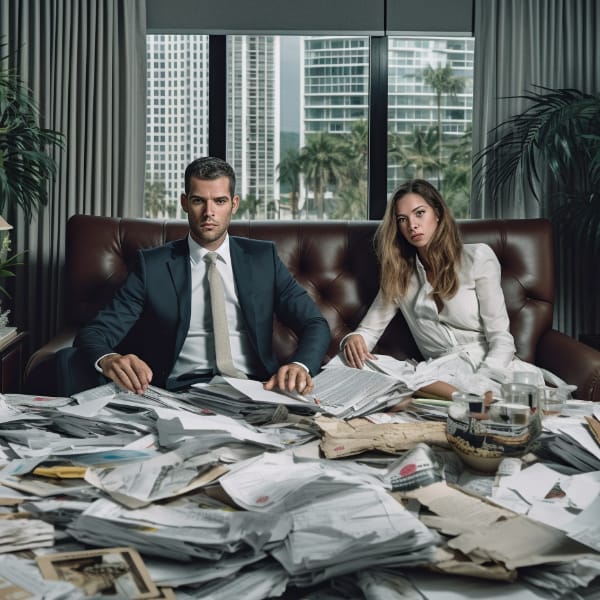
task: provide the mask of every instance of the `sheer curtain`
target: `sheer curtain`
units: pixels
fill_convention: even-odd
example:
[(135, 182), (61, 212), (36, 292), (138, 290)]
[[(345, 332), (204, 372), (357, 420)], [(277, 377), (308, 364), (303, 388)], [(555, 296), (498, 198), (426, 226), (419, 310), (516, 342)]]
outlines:
[[(512, 115), (524, 110), (527, 106), (522, 100), (508, 97), (519, 95), (537, 85), (552, 88), (576, 88), (589, 93), (600, 93), (600, 71), (598, 60), (600, 53), (600, 3), (596, 0), (475, 0), (474, 34), (475, 38), (473, 135), (473, 150), (475, 154), (492, 141), (491, 129)], [(556, 252), (557, 276), (557, 300), (555, 314), (555, 325), (559, 330), (574, 336), (582, 332), (600, 332), (600, 308), (580, 291), (585, 290), (585, 279), (594, 275), (582, 272), (577, 253), (581, 251), (572, 240), (561, 241), (557, 238)], [(495, 204), (484, 191), (473, 203), (471, 216), (479, 218), (513, 218), (541, 216), (539, 205), (530, 194), (518, 191)]]
[(16, 250), (27, 251), (14, 283), (12, 323), (31, 333), (33, 349), (55, 334), (61, 323), (64, 291), (62, 282), (66, 222), (71, 215), (81, 213), (114, 216), (138, 216), (142, 214), (145, 146), (146, 25), (145, 0), (3, 0), (0, 4), (0, 33), (13, 57), (13, 63), (39, 103), (42, 126), (62, 132), (66, 138), (64, 150), (56, 152), (58, 175), (50, 190), (49, 202), (29, 225), (18, 211), (10, 210), (7, 219), (15, 228)]

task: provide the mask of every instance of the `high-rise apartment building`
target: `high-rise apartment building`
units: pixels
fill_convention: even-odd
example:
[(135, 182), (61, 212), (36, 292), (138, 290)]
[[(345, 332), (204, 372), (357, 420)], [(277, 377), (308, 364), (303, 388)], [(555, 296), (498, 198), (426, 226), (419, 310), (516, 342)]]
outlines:
[[(437, 38), (389, 37), (388, 42), (388, 134), (407, 136), (419, 128), (426, 129), (436, 125), (440, 109), (441, 128), (445, 137), (462, 135), (472, 122), (472, 82), (474, 42), (472, 38), (443, 37)], [(368, 120), (369, 64), (369, 39), (365, 37), (339, 38), (341, 37), (305, 37), (303, 48), (303, 114), (301, 136), (302, 144), (311, 133), (326, 132), (334, 134), (349, 133), (356, 120)], [(442, 93), (439, 108), (437, 94), (425, 80), (424, 72), (427, 67), (442, 67), (451, 66), (453, 77), (463, 78), (465, 85), (463, 91), (454, 95)], [(388, 172), (390, 190), (401, 175), (401, 168), (392, 164)]]
[(305, 37), (304, 42), (303, 69), (303, 112), (301, 142), (305, 142), (307, 134), (322, 132), (331, 133), (349, 133), (357, 120), (368, 119), (369, 62), (369, 39), (365, 37), (321, 37)]
[(424, 72), (427, 67), (451, 67), (453, 77), (462, 78), (466, 84), (463, 91), (455, 95), (442, 94), (440, 108), (443, 135), (461, 135), (472, 122), (472, 83), (474, 42), (472, 38), (434, 38), (390, 37), (388, 56), (388, 131), (403, 134), (411, 133), (417, 127), (429, 127), (437, 123), (437, 100), (435, 92), (425, 79)]
[(252, 218), (272, 218), (279, 201), (279, 188), (277, 166), (280, 160), (280, 75), (279, 38), (275, 36), (250, 36), (235, 35), (227, 37), (228, 73), (227, 124), (227, 160), (234, 167), (238, 179), (237, 192), (241, 198), (245, 217), (251, 212)]
[[(208, 36), (198, 35), (147, 35), (147, 103), (146, 126), (146, 213), (150, 216), (180, 217), (179, 198), (184, 188), (184, 171), (187, 164), (195, 158), (206, 154), (208, 149)], [(159, 201), (164, 184), (164, 203)]]
[[(430, 126), (437, 121), (436, 95), (422, 75), (426, 67), (451, 66), (454, 76), (463, 78), (466, 84), (465, 89), (454, 97), (442, 95), (442, 126), (445, 134), (462, 134), (472, 121), (472, 82), (474, 42), (472, 38), (435, 38), (389, 37), (388, 80), (389, 132), (409, 133), (417, 126)], [(305, 37), (304, 44), (302, 140), (308, 134), (317, 132), (348, 133), (356, 120), (368, 118), (369, 62), (369, 39), (364, 37), (346, 38), (320, 37)]]
[[(183, 175), (185, 167), (192, 159), (208, 154), (208, 35), (147, 35), (147, 78), (146, 175), (147, 187), (146, 212), (154, 216), (180, 216), (179, 197), (183, 189)], [(237, 176), (237, 192), (245, 203), (251, 204), (257, 218), (265, 218), (279, 198), (277, 167), (279, 160), (279, 39), (273, 36), (228, 36), (227, 158), (234, 168)], [(148, 197), (159, 193), (163, 184), (165, 193), (163, 206)]]

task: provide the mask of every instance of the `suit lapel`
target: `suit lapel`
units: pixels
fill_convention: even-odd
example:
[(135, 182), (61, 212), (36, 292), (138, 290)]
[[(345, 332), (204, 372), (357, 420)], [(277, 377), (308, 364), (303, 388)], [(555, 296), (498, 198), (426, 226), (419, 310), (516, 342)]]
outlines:
[(176, 337), (176, 344), (175, 355), (177, 356), (183, 344), (189, 328), (191, 313), (191, 280), (190, 269), (189, 248), (187, 238), (175, 241), (173, 245), (173, 250), (170, 257), (167, 261), (167, 265), (178, 301), (174, 311), (178, 311), (178, 325)]
[(234, 278), (239, 304), (249, 332), (256, 342), (255, 290), (252, 284), (253, 278), (252, 270), (253, 266), (249, 256), (241, 246), (235, 237), (230, 236), (229, 240), (230, 246), (230, 253)]
[(266, 299), (257, 291), (256, 280), (265, 274), (261, 272), (261, 265), (256, 265), (256, 258), (252, 251), (246, 248), (244, 238), (240, 240), (230, 236), (230, 252), (233, 273), (239, 304), (249, 340), (253, 347), (263, 372), (259, 377), (268, 377), (274, 372), (273, 368), (276, 364), (271, 348), (272, 327), (265, 327), (263, 318), (256, 318), (264, 310), (263, 306)]

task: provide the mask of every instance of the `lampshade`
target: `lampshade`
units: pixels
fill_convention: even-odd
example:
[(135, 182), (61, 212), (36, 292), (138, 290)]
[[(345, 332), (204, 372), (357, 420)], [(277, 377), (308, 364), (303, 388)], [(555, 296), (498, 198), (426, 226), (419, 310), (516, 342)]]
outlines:
[(5, 231), (13, 229), (13, 226), (8, 223), (1, 215), (0, 218), (0, 231)]

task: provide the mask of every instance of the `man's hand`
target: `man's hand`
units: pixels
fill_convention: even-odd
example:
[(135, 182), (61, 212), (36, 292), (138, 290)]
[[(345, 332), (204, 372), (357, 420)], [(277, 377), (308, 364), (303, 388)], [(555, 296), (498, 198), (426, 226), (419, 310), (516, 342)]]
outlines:
[(143, 394), (148, 387), (152, 379), (153, 374), (149, 366), (141, 359), (137, 355), (131, 354), (124, 355), (116, 354), (110, 354), (102, 359), (98, 364), (104, 374), (122, 388), (137, 394)]
[(310, 374), (300, 365), (294, 363), (281, 366), (277, 372), (268, 381), (263, 384), (264, 389), (268, 390), (272, 390), (276, 387), (283, 391), (287, 390), (288, 392), (296, 391), (302, 394), (307, 394), (313, 391), (314, 385)]
[(343, 354), (348, 365), (355, 368), (362, 369), (366, 358), (373, 359), (377, 358), (373, 354), (369, 352), (363, 337), (359, 334), (353, 334), (346, 338), (343, 349)]

